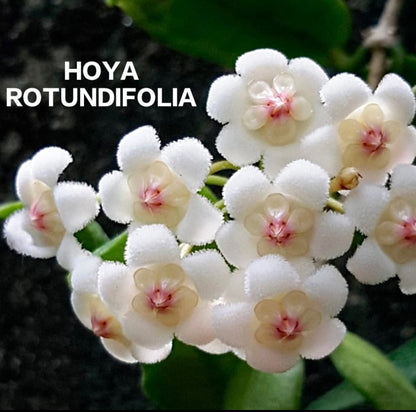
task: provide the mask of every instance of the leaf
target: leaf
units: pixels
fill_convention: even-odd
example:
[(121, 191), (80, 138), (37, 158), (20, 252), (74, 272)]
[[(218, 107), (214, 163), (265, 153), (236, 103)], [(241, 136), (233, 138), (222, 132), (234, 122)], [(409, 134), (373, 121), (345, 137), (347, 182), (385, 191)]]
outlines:
[(214, 410), (221, 409), (225, 386), (236, 365), (241, 361), (232, 354), (218, 355), (212, 355), (191, 346), (186, 345), (175, 339), (172, 351), (167, 359), (160, 363), (148, 365), (142, 365), (142, 385), (144, 393), (161, 409), (193, 410)]
[(101, 257), (104, 260), (110, 260), (115, 261), (124, 262), (124, 253), (125, 247), (127, 240), (127, 231), (124, 231), (114, 238), (104, 244), (98, 248), (94, 250), (94, 254)]
[[(333, 388), (309, 404), (306, 409), (309, 410), (331, 410), (350, 409), (356, 407), (365, 402), (365, 398), (358, 392), (355, 389), (348, 381), (344, 381)], [(416, 383), (416, 338), (413, 338), (400, 346), (389, 354), (388, 357), (399, 370), (414, 384)]]
[(14, 201), (10, 202), (4, 203), (0, 205), (0, 219), (5, 219), (10, 216), (14, 212), (23, 208), (23, 204), (19, 201)]
[(304, 375), (304, 361), (299, 361), (297, 365), (291, 369), (283, 373), (264, 373), (253, 369), (244, 362), (240, 363), (236, 368), (228, 385), (225, 400), (224, 409), (233, 410), (294, 410), (299, 409), (302, 391)]
[(170, 47), (196, 58), (201, 58), (228, 67), (233, 67), (237, 57), (249, 50), (267, 47), (278, 49), (289, 57), (307, 56), (324, 65), (328, 64), (330, 51), (335, 48), (342, 48), (349, 38), (351, 29), (351, 16), (348, 8), (343, 0), (241, 0), (237, 2), (230, 0), (107, 0), (107, 4), (120, 7), (124, 12), (132, 17), (134, 22), (155, 38)]
[(75, 234), (76, 237), (83, 247), (84, 248), (90, 251), (93, 251), (104, 244), (110, 240), (99, 223), (95, 221), (91, 221), (85, 228)]
[(330, 355), (332, 361), (338, 372), (342, 375), (372, 404), (378, 409), (391, 410), (412, 410), (416, 409), (416, 390), (406, 378), (383, 353), (374, 346), (352, 333), (347, 334), (340, 346)]

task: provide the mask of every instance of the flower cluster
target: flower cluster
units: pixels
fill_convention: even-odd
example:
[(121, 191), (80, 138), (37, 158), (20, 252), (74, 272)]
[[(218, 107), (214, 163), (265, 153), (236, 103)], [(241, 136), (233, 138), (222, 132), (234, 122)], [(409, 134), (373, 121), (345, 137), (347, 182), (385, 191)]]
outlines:
[[(68, 151), (55, 147), (44, 148), (20, 166), (16, 179), (16, 191), (24, 208), (12, 214), (4, 224), (4, 235), (12, 250), (37, 258), (55, 258), (70, 275), (72, 306), (80, 321), (97, 335), (108, 352), (124, 362), (156, 363), (169, 356), (174, 338), (213, 354), (232, 352), (257, 370), (280, 373), (294, 366), (300, 357), (317, 360), (329, 354), (341, 343), (347, 328), (337, 317), (348, 299), (347, 281), (331, 260), (349, 252), (346, 269), (362, 283), (376, 284), (398, 275), (403, 293), (416, 294), (416, 167), (411, 164), (416, 154), (416, 130), (411, 124), (416, 106), (411, 87), (397, 75), (387, 74), (373, 93), (360, 78), (345, 72), (330, 78), (315, 62), (307, 58), (288, 59), (277, 50), (261, 49), (243, 54), (236, 62), (236, 74), (219, 77), (211, 86), (207, 102), (207, 114), (224, 125), (216, 139), (217, 149), (225, 160), (212, 165), (212, 156), (197, 138), (186, 137), (162, 147), (156, 131), (150, 126), (142, 126), (122, 137), (116, 153), (119, 169), (103, 175), (96, 190), (84, 183), (57, 181), (72, 159)], [(76, 234), (95, 218), (101, 209), (110, 220), (126, 225), (127, 240), (122, 262), (105, 259), (97, 252), (84, 249)], [(225, 169), (236, 170), (225, 182), (220, 200), (212, 201), (207, 188), (215, 174)], [(363, 242), (356, 242), (358, 231)]]

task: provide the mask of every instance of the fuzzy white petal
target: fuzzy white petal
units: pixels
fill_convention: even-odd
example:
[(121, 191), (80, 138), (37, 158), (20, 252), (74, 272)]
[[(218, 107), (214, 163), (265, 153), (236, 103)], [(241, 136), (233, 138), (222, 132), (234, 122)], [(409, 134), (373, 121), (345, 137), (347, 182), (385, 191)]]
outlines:
[(160, 156), (160, 141), (154, 128), (150, 126), (141, 126), (127, 134), (120, 140), (117, 152), (117, 161), (121, 170), (128, 173), (132, 170), (138, 167), (145, 167)]
[(400, 280), (399, 286), (402, 293), (409, 295), (416, 293), (416, 260), (414, 259), (404, 264), (398, 265), (397, 269), (397, 273)]
[(334, 266), (328, 265), (323, 265), (316, 273), (305, 280), (302, 287), (308, 296), (317, 302), (326, 314), (332, 317), (337, 315), (345, 305), (348, 295), (348, 286), (346, 280)]
[(342, 160), (337, 138), (337, 133), (336, 128), (332, 125), (328, 125), (319, 128), (313, 131), (302, 140), (300, 144), (300, 150), (303, 157), (311, 162), (319, 165), (326, 170), (330, 177), (336, 176), (339, 171), (342, 167)]
[(258, 257), (256, 242), (256, 240), (245, 228), (242, 223), (235, 221), (229, 221), (222, 225), (216, 234), (216, 242), (219, 249), (229, 263), (239, 268), (246, 267), (254, 258)]
[(254, 343), (252, 347), (246, 349), (246, 359), (248, 364), (253, 368), (263, 372), (272, 373), (284, 372), (293, 367), (297, 363), (300, 358), (299, 354), (295, 351), (281, 352), (271, 349), (257, 343)]
[(397, 165), (393, 171), (391, 178), (391, 197), (406, 197), (412, 193), (416, 194), (416, 166), (412, 165)]
[(245, 282), (246, 292), (254, 301), (258, 301), (272, 295), (282, 293), (297, 287), (299, 283), (299, 277), (295, 270), (288, 261), (278, 255), (267, 255), (253, 261), (246, 269), (246, 280)]
[(225, 203), (228, 213), (233, 217), (237, 219), (242, 219), (256, 207), (258, 203), (265, 199), (271, 190), (271, 184), (265, 175), (256, 166), (246, 166), (234, 173), (230, 178), (224, 187), (223, 192), (224, 203)]
[(131, 309), (131, 303), (135, 293), (136, 289), (131, 271), (126, 265), (118, 262), (111, 262), (105, 261), (100, 265), (98, 272), (98, 291), (101, 298), (111, 311), (117, 316), (121, 316)]
[(166, 226), (158, 224), (141, 226), (129, 233), (125, 251), (125, 259), (128, 266), (135, 267), (139, 267), (155, 263), (172, 263), (179, 262), (180, 254), (179, 248), (176, 240), (172, 233)]
[(186, 214), (176, 227), (176, 233), (178, 238), (184, 242), (196, 245), (201, 245), (211, 242), (214, 238), (216, 233), (223, 221), (223, 213), (218, 209), (207, 199), (197, 194), (191, 196)]
[(394, 120), (408, 124), (412, 121), (414, 116), (416, 107), (415, 102), (415, 96), (409, 84), (396, 74), (390, 73), (383, 77), (374, 93), (374, 96), (377, 102), (381, 102), (385, 106), (387, 106), (391, 114), (391, 116)]
[(32, 160), (28, 160), (21, 164), (17, 172), (15, 182), (16, 192), (18, 196), (24, 205), (24, 206), (29, 207), (32, 201), (33, 201), (32, 196), (32, 184), (33, 180), (32, 165)]
[(70, 300), (72, 308), (76, 316), (83, 325), (88, 329), (92, 330), (91, 319), (91, 314), (90, 301), (91, 295), (84, 293), (80, 293), (74, 290), (71, 294)]
[(214, 250), (206, 250), (202, 251), (196, 252), (182, 259), (182, 267), (192, 279), (198, 291), (199, 296), (203, 299), (216, 299), (222, 294), (230, 279), (230, 271), (228, 266), (220, 254)]
[(259, 160), (264, 150), (264, 144), (263, 144), (249, 133), (247, 129), (240, 123), (229, 123), (222, 128), (216, 139), (216, 146), (218, 151), (223, 157), (236, 166), (242, 166), (252, 164)]
[(114, 171), (109, 173), (108, 173), (102, 177), (99, 183), (99, 194), (102, 206), (104, 212), (110, 219), (120, 223), (130, 223), (133, 219), (133, 199), (125, 177), (121, 171)]
[(211, 308), (210, 302), (202, 301), (194, 309), (191, 315), (182, 322), (176, 327), (175, 334), (180, 341), (192, 345), (204, 345), (209, 343), (215, 339), (215, 336), (212, 323)]
[(277, 177), (274, 182), (274, 186), (283, 194), (287, 194), (296, 198), (308, 208), (319, 211), (326, 205), (329, 194), (329, 175), (319, 166), (303, 159), (299, 159), (291, 163), (284, 168)]
[(344, 208), (346, 216), (350, 217), (359, 230), (366, 234), (370, 234), (375, 228), (380, 216), (388, 202), (389, 198), (389, 193), (385, 188), (375, 185), (362, 183), (349, 194), (344, 203)]
[(194, 138), (184, 138), (170, 143), (162, 149), (161, 158), (180, 178), (191, 192), (196, 192), (203, 186), (205, 178), (208, 174), (211, 164), (211, 154), (203, 145), (200, 141)]
[(242, 99), (243, 81), (240, 76), (234, 75), (227, 75), (217, 78), (211, 85), (208, 93), (206, 110), (209, 116), (214, 119), (223, 124), (227, 123), (234, 117), (235, 109), (235, 102), (236, 102)]
[(43, 182), (52, 188), (56, 183), (61, 173), (72, 161), (72, 155), (67, 151), (58, 147), (46, 147), (35, 154), (32, 159), (32, 172), (34, 178)]
[(166, 343), (166, 345), (159, 349), (148, 349), (142, 346), (132, 344), (130, 350), (135, 359), (141, 363), (150, 364), (159, 362), (167, 358), (167, 356), (171, 353), (172, 347), (172, 342)]
[(71, 271), (74, 269), (76, 261), (86, 252), (82, 249), (81, 245), (73, 234), (66, 233), (64, 236), (58, 249), (56, 257), (58, 264), (66, 270)]
[(123, 362), (128, 363), (134, 363), (139, 361), (132, 354), (131, 349), (131, 345), (126, 345), (114, 339), (110, 339), (100, 338), (101, 343), (108, 353), (112, 355), (115, 358)]
[(207, 344), (203, 345), (197, 345), (198, 348), (203, 351), (212, 354), (224, 354), (228, 352), (230, 352), (231, 348), (227, 345), (226, 345), (217, 339), (214, 339), (214, 340)]
[(325, 321), (305, 339), (304, 344), (300, 351), (302, 356), (307, 359), (320, 359), (328, 355), (335, 350), (338, 345), (342, 342), (346, 332), (346, 327), (339, 319), (330, 319)]
[(89, 253), (84, 253), (75, 261), (75, 265), (71, 273), (71, 285), (74, 290), (81, 292), (87, 293), (94, 294), (98, 293), (98, 271), (102, 261), (99, 257)]
[(287, 58), (281, 53), (272, 49), (255, 49), (257, 50), (250, 51), (243, 54), (237, 59), (235, 67), (236, 68), (236, 72), (248, 80), (254, 79), (262, 79), (266, 81), (271, 81), (273, 77), (284, 69), (287, 69)]
[(353, 256), (347, 261), (347, 268), (361, 283), (374, 285), (381, 283), (387, 280), (395, 275), (396, 271), (395, 265), (391, 259), (385, 255), (376, 242), (372, 239), (368, 238), (358, 248)]
[(367, 102), (372, 95), (371, 90), (366, 83), (357, 76), (349, 73), (342, 73), (334, 76), (321, 88), (321, 96), (325, 107), (329, 114), (335, 121), (339, 121), (343, 119), (356, 109)]
[(23, 209), (15, 212), (5, 221), (3, 231), (7, 243), (10, 248), (21, 254), (37, 258), (50, 258), (56, 255), (57, 251), (57, 247), (52, 247), (42, 243), (36, 243), (36, 236), (35, 229), (31, 226), (27, 210)]
[(144, 318), (132, 311), (129, 311), (121, 320), (125, 336), (130, 340), (138, 345), (143, 346), (149, 349), (161, 349), (172, 341), (173, 337), (173, 329)]
[(317, 216), (315, 223), (315, 228), (310, 246), (310, 252), (312, 256), (321, 259), (331, 259), (340, 256), (348, 250), (352, 241), (354, 233), (354, 226), (351, 220), (346, 216), (330, 211)]
[(58, 211), (63, 225), (68, 232), (75, 233), (84, 227), (97, 216), (99, 209), (99, 205), (96, 193), (92, 187), (84, 183), (76, 182), (61, 182), (56, 185), (53, 191), (56, 205)]
[(240, 348), (245, 347), (250, 340), (250, 324), (254, 314), (254, 305), (251, 303), (241, 302), (224, 305), (218, 305), (212, 308), (212, 313), (213, 323), (216, 336), (224, 343), (233, 347)]

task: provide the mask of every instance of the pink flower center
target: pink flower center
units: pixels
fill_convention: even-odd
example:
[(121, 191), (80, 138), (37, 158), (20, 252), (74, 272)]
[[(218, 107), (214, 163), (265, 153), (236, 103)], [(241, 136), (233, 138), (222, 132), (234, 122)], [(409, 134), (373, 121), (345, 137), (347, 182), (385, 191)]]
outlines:
[(41, 211), (39, 207), (38, 202), (34, 202), (31, 206), (29, 212), (30, 221), (35, 228), (40, 231), (43, 231), (47, 229), (44, 220), (44, 218), (46, 214)]
[(163, 205), (163, 194), (161, 190), (157, 186), (147, 186), (140, 192), (139, 197), (140, 197), (142, 206), (147, 209), (153, 211), (157, 210), (161, 206)]
[(91, 315), (91, 322), (92, 330), (95, 335), (99, 337), (106, 338), (114, 338), (114, 334), (112, 325), (111, 318), (107, 317), (103, 318), (99, 316), (95, 315)]
[(173, 293), (171, 290), (168, 290), (161, 287), (157, 287), (153, 290), (147, 294), (148, 302), (150, 309), (160, 311), (164, 311), (170, 307), (174, 304)]
[(415, 217), (411, 217), (404, 221), (403, 220), (401, 234), (402, 239), (415, 246), (416, 242), (416, 219)]
[(276, 218), (274, 217), (270, 217), (270, 221), (266, 225), (264, 229), (265, 236), (276, 245), (283, 246), (288, 243), (292, 235), (292, 232), (289, 227), (285, 219)]
[(268, 99), (265, 105), (268, 111), (269, 118), (276, 119), (286, 118), (290, 117), (291, 111), (291, 104), (292, 100), (290, 96), (285, 93), (279, 93), (273, 90), (273, 98)]
[(302, 328), (299, 319), (296, 317), (291, 317), (286, 314), (281, 314), (274, 325), (276, 337), (278, 339), (287, 339), (289, 340), (294, 339), (302, 332)]
[(380, 129), (373, 128), (369, 128), (363, 131), (361, 143), (363, 148), (365, 152), (369, 154), (378, 153), (386, 148), (386, 144), (388, 143), (388, 138), (383, 133)]

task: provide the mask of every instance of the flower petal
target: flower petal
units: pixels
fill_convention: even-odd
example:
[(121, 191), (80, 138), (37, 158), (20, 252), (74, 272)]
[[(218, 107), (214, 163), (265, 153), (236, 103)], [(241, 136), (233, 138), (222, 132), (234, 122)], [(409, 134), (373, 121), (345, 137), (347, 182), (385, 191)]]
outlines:
[(40, 180), (52, 188), (56, 183), (61, 173), (72, 161), (72, 155), (67, 151), (58, 147), (46, 147), (35, 154), (32, 159), (32, 171), (34, 179)]
[(230, 221), (221, 226), (216, 235), (216, 242), (219, 249), (229, 263), (239, 268), (247, 267), (247, 266), (254, 258), (258, 257), (257, 249), (256, 238), (249, 234), (241, 222), (234, 221)]
[(305, 280), (303, 284), (303, 289), (308, 296), (318, 303), (325, 313), (332, 317), (337, 315), (345, 305), (348, 295), (348, 285), (344, 278), (334, 266), (328, 265), (324, 265), (314, 274)]
[(254, 314), (253, 304), (243, 302), (225, 305), (217, 305), (212, 309), (213, 323), (216, 336), (220, 340), (227, 345), (238, 348), (246, 346), (250, 339), (250, 324)]
[(201, 302), (196, 306), (191, 315), (178, 325), (175, 331), (175, 334), (179, 340), (190, 345), (204, 345), (209, 343), (215, 339), (214, 328), (213, 330), (211, 311), (211, 306), (206, 300)]
[(281, 53), (275, 50), (265, 48), (263, 49), (258, 49), (244, 53), (237, 59), (235, 67), (237, 73), (241, 75), (247, 82), (253, 79), (259, 79), (271, 82), (275, 75), (286, 69), (287, 71), (287, 58)]
[(28, 160), (21, 164), (17, 172), (15, 181), (16, 191), (18, 196), (22, 202), (26, 207), (30, 207), (33, 200), (32, 195), (32, 183), (34, 179), (32, 172), (32, 160)]
[(63, 238), (57, 252), (56, 258), (59, 265), (65, 269), (71, 272), (74, 268), (77, 259), (79, 259), (83, 254), (87, 252), (82, 249), (81, 245), (73, 234), (66, 233)]
[(350, 192), (345, 201), (344, 204), (345, 215), (349, 217), (357, 227), (361, 231), (365, 234), (370, 234), (375, 228), (380, 216), (387, 204), (389, 199), (389, 192), (383, 187), (376, 185), (362, 183), (351, 192)]
[(283, 169), (274, 181), (274, 185), (277, 190), (283, 194), (293, 196), (301, 202), (307, 208), (319, 211), (326, 205), (329, 194), (329, 176), (321, 167), (306, 160), (300, 159), (292, 162)]
[(346, 332), (346, 327), (339, 319), (330, 319), (324, 322), (308, 336), (305, 339), (300, 352), (303, 357), (307, 359), (320, 359), (328, 355), (335, 350), (338, 345), (342, 342)]
[(415, 261), (414, 259), (404, 264), (398, 265), (397, 272), (400, 281), (399, 285), (401, 292), (408, 295), (416, 293), (416, 282)]
[(127, 134), (120, 140), (117, 152), (117, 161), (121, 170), (127, 173), (138, 167), (145, 167), (160, 156), (160, 141), (154, 128), (150, 126), (141, 126)]
[(351, 220), (347, 216), (332, 212), (326, 212), (316, 217), (315, 226), (310, 245), (310, 251), (312, 256), (322, 259), (332, 259), (345, 253), (350, 248), (354, 233), (354, 226)]
[(409, 84), (396, 74), (390, 73), (383, 77), (374, 93), (375, 100), (384, 107), (387, 106), (390, 113), (390, 117), (395, 120), (408, 124), (412, 122), (415, 112), (416, 106), (414, 94)]
[(211, 354), (224, 354), (230, 351), (232, 349), (227, 345), (226, 345), (219, 340), (218, 339), (214, 339), (214, 340), (207, 344), (203, 345), (197, 345), (198, 349)]
[(253, 368), (263, 372), (272, 373), (280, 373), (286, 371), (294, 366), (299, 361), (299, 354), (295, 351), (287, 351), (279, 352), (257, 343), (256, 343), (251, 347), (246, 349), (246, 359), (248, 364)]
[(287, 291), (296, 288), (299, 283), (299, 277), (295, 270), (288, 261), (278, 255), (266, 255), (251, 262), (245, 271), (246, 277), (245, 284), (246, 292), (254, 301), (258, 301), (267, 297)]
[(133, 219), (133, 199), (125, 177), (121, 171), (114, 171), (106, 174), (102, 177), (99, 183), (99, 194), (102, 206), (104, 212), (110, 219), (120, 223), (130, 223)]
[(372, 95), (371, 90), (366, 83), (357, 76), (349, 73), (342, 73), (334, 76), (321, 88), (321, 96), (325, 107), (329, 114), (335, 121), (339, 121), (343, 119), (356, 109), (367, 102)]
[(178, 238), (183, 241), (195, 245), (201, 245), (211, 242), (214, 238), (216, 233), (223, 221), (223, 213), (218, 209), (207, 199), (199, 195), (195, 194), (191, 196), (186, 214), (176, 227), (176, 233)]
[(236, 75), (226, 75), (218, 78), (211, 84), (208, 94), (206, 110), (209, 116), (214, 119), (223, 124), (228, 122), (235, 117), (236, 109), (236, 103), (242, 100), (244, 86), (241, 77)]
[(38, 238), (35, 230), (31, 225), (27, 210), (23, 209), (15, 212), (5, 221), (3, 231), (7, 243), (10, 248), (21, 254), (37, 258), (50, 258), (56, 255), (57, 251), (57, 247), (49, 246), (42, 242)]
[(416, 193), (416, 166), (412, 165), (397, 165), (393, 171), (391, 178), (391, 193), (392, 197), (407, 197), (411, 193)]
[(101, 298), (108, 308), (117, 316), (121, 316), (131, 309), (131, 303), (136, 291), (133, 276), (130, 269), (122, 263), (105, 261), (99, 268), (98, 273), (98, 291)]
[(196, 192), (203, 186), (205, 178), (207, 177), (211, 164), (211, 154), (203, 145), (200, 141), (194, 138), (184, 138), (179, 140), (172, 142), (163, 148), (161, 154), (161, 158), (180, 178), (185, 184), (191, 192)]
[(132, 344), (130, 348), (131, 352), (135, 359), (141, 363), (150, 364), (159, 362), (167, 358), (170, 353), (172, 349), (172, 342), (166, 343), (166, 345), (159, 349), (148, 349), (142, 346)]
[(59, 182), (54, 189), (54, 196), (57, 209), (61, 218), (62, 223), (66, 230), (71, 233), (75, 233), (84, 227), (97, 216), (99, 209), (97, 195), (93, 188), (85, 183), (77, 182)]
[(165, 326), (154, 321), (153, 322), (138, 315), (134, 312), (130, 311), (121, 320), (125, 336), (130, 340), (138, 345), (143, 346), (149, 349), (160, 349), (172, 342), (173, 336), (173, 328)]
[(385, 255), (376, 242), (372, 239), (368, 238), (358, 248), (354, 255), (347, 261), (347, 268), (361, 283), (374, 285), (381, 283), (396, 275), (396, 269), (395, 265), (391, 259)]
[(126, 345), (123, 343), (113, 339), (100, 338), (100, 340), (107, 352), (120, 361), (128, 363), (134, 363), (139, 361), (132, 355), (131, 346), (133, 345)]
[(271, 188), (271, 184), (265, 175), (257, 167), (251, 166), (246, 166), (233, 174), (224, 187), (223, 194), (224, 202), (228, 212), (231, 216), (237, 219), (244, 219), (246, 215), (252, 211), (261, 202), (265, 199), (270, 192)]
[(260, 140), (256, 140), (242, 124), (238, 123), (229, 123), (222, 128), (216, 139), (216, 147), (218, 151), (223, 157), (236, 166), (242, 166), (255, 163), (259, 160), (264, 149), (264, 145)]
[(125, 253), (125, 259), (128, 266), (135, 267), (139, 267), (154, 263), (172, 263), (179, 262), (180, 254), (179, 248), (176, 239), (166, 226), (158, 224), (148, 225), (137, 228), (130, 232), (128, 236)]
[(91, 319), (91, 312), (90, 301), (91, 295), (86, 293), (80, 293), (74, 290), (71, 294), (70, 300), (72, 308), (76, 316), (83, 325), (90, 330), (92, 330)]
[(196, 252), (182, 259), (182, 267), (192, 279), (198, 291), (199, 296), (203, 299), (216, 299), (222, 294), (230, 279), (230, 271), (228, 266), (222, 257), (217, 251), (211, 250), (206, 250), (202, 251)]
[(99, 257), (89, 253), (84, 253), (76, 260), (75, 265), (71, 273), (71, 285), (73, 290), (86, 293), (94, 294), (98, 293), (98, 271), (102, 261)]

